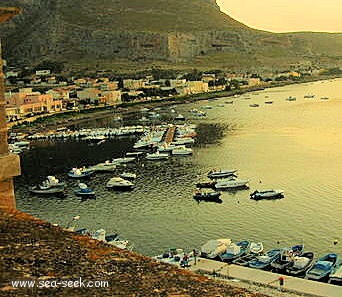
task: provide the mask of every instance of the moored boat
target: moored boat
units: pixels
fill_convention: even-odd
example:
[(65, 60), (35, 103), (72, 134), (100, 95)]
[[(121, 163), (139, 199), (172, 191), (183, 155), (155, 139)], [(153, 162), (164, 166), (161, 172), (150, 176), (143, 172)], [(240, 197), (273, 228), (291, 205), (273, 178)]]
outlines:
[(227, 169), (225, 170), (210, 170), (208, 174), (208, 177), (213, 179), (214, 178), (223, 178), (227, 177), (232, 176), (237, 172), (237, 169)]
[(340, 261), (340, 264), (336, 266), (336, 268), (332, 270), (332, 272), (330, 273), (328, 282), (331, 283), (336, 283), (341, 285), (342, 283), (342, 264)]
[(247, 253), (249, 248), (250, 242), (246, 240), (235, 243), (233, 243), (233, 242), (227, 246), (227, 248), (225, 252), (219, 255), (220, 260), (226, 262), (231, 262), (236, 259), (246, 254)]
[(339, 263), (339, 256), (335, 253), (329, 253), (319, 258), (314, 264), (306, 273), (305, 279), (309, 279), (318, 280), (322, 280), (329, 277), (330, 273), (336, 268)]
[(284, 196), (284, 191), (282, 190), (267, 190), (259, 191), (257, 190), (250, 194), (250, 198), (255, 200), (268, 199), (272, 199), (283, 198)]
[(267, 251), (265, 255), (258, 256), (254, 259), (248, 262), (248, 266), (254, 268), (261, 269), (265, 269), (269, 267), (273, 261), (279, 257), (281, 250), (279, 249), (272, 249), (268, 251)]
[(106, 188), (112, 189), (125, 190), (130, 190), (134, 188), (134, 184), (131, 182), (120, 177), (112, 177), (106, 184)]
[(231, 243), (231, 239), (224, 238), (220, 238), (222, 239), (210, 240), (205, 244), (201, 247), (201, 249), (200, 256), (206, 258), (213, 259), (218, 258), (220, 254), (224, 253), (227, 248), (227, 246)]
[(205, 181), (196, 183), (196, 187), (199, 188), (215, 188), (215, 186), (217, 182), (212, 180), (208, 180), (210, 181)]
[(100, 163), (99, 163), (95, 165), (89, 167), (90, 169), (95, 171), (96, 172), (111, 172), (115, 171), (116, 167), (117, 167), (117, 163), (116, 162), (112, 162), (108, 160), (104, 161), (106, 162)]
[(122, 172), (124, 173), (119, 174), (120, 177), (127, 180), (132, 180), (136, 179), (137, 175), (134, 173), (126, 172)]
[(306, 271), (311, 267), (314, 261), (314, 253), (312, 252), (306, 252), (302, 254), (302, 255), (294, 257), (292, 263), (288, 266), (286, 268), (286, 273), (290, 275), (297, 276), (301, 276), (305, 275)]
[(164, 160), (168, 158), (170, 156), (166, 153), (159, 153), (158, 151), (154, 153), (147, 153), (145, 158), (148, 160)]
[(277, 272), (281, 272), (285, 271), (286, 268), (293, 263), (295, 255), (296, 256), (297, 256), (301, 255), (302, 251), (303, 251), (304, 247), (303, 245), (297, 245), (290, 248), (285, 248), (281, 250), (280, 255), (280, 256), (271, 263), (271, 268), (272, 270)]
[(171, 154), (174, 155), (191, 155), (193, 152), (191, 148), (188, 148), (183, 145), (179, 145), (181, 146), (177, 146), (172, 149)]
[(216, 183), (215, 188), (218, 189), (227, 189), (227, 190), (231, 189), (244, 188), (248, 188), (247, 183), (248, 185), (249, 180), (245, 179), (227, 179), (223, 180), (220, 180)]
[(221, 193), (219, 192), (206, 192), (196, 191), (193, 196), (194, 199), (198, 200), (211, 201), (218, 202), (222, 202), (222, 200), (220, 198)]
[(69, 171), (67, 175), (71, 178), (83, 178), (88, 177), (95, 173), (94, 169), (83, 167), (79, 168), (71, 168), (73, 169)]
[(29, 191), (34, 194), (41, 194), (45, 195), (58, 194), (64, 194), (65, 189), (64, 185), (63, 187), (57, 187), (43, 188), (43, 189), (38, 186), (31, 186), (33, 187), (29, 187)]
[(84, 183), (79, 183), (78, 186), (79, 187), (75, 189), (74, 192), (76, 195), (86, 197), (91, 197), (95, 196), (95, 191), (90, 188)]

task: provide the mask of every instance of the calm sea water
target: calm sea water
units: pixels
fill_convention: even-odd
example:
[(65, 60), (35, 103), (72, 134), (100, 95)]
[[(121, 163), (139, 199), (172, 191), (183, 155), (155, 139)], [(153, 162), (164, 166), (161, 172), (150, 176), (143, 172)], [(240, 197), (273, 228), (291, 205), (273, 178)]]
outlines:
[[(81, 215), (79, 226), (93, 230), (104, 228), (109, 232), (117, 232), (134, 243), (135, 251), (148, 255), (155, 255), (172, 246), (191, 249), (198, 248), (209, 239), (227, 237), (237, 241), (244, 239), (263, 241), (265, 248), (291, 245), (304, 242), (306, 249), (320, 254), (330, 251), (341, 252), (342, 238), (342, 223), (341, 219), (342, 203), (342, 79), (319, 82), (268, 89), (234, 98), (224, 98), (208, 102), (202, 101), (175, 107), (177, 111), (190, 118), (189, 109), (210, 105), (215, 108), (206, 110), (208, 118), (191, 121), (198, 124), (198, 137), (193, 156), (173, 158), (162, 162), (140, 161), (124, 169), (137, 173), (136, 188), (131, 192), (119, 193), (106, 190), (105, 183), (113, 174), (98, 174), (86, 182), (97, 191), (97, 199), (84, 201), (73, 195), (72, 188), (77, 181), (68, 180), (66, 174), (71, 167), (95, 164), (114, 157), (118, 157), (131, 150), (136, 138), (126, 137), (110, 140), (101, 145), (90, 146), (84, 142), (71, 141), (59, 142), (33, 142), (31, 150), (21, 155), (22, 176), (15, 179), (17, 203), (19, 209), (51, 222), (65, 225), (74, 215)], [(205, 180), (208, 171), (214, 167), (224, 169), (237, 168), (239, 177), (250, 179), (250, 189), (231, 192), (223, 192), (221, 204), (207, 202), (197, 203), (192, 197), (196, 181)], [(32, 196), (27, 191), (27, 186), (40, 182), (48, 173), (68, 181), (69, 195), (63, 199)], [(248, 198), (251, 191), (269, 188), (284, 189), (285, 199), (269, 201), (254, 201)], [(111, 126), (118, 125), (111, 117), (92, 122), (87, 126)], [(297, 97), (296, 102), (284, 100), (290, 96)], [(314, 99), (303, 98), (307, 94), (316, 94)], [(334, 239), (340, 239), (339, 245), (333, 245)], [(260, 107), (249, 107), (256, 102)], [(224, 104), (232, 99), (234, 104)], [(264, 101), (275, 101), (266, 105)], [(322, 101), (321, 96), (330, 98)]]

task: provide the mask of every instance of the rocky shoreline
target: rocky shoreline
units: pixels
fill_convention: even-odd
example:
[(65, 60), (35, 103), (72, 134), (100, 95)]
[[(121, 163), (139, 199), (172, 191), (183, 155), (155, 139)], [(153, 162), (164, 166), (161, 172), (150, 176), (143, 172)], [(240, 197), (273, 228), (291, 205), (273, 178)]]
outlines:
[[(0, 211), (0, 271), (0, 296), (135, 296), (204, 297), (208, 296), (259, 297), (268, 296), (261, 293), (253, 293), (246, 288), (238, 287), (222, 282), (217, 282), (206, 277), (166, 264), (157, 262), (148, 257), (109, 246), (96, 240), (80, 236), (20, 212), (7, 213)], [(16, 288), (12, 285), (12, 281), (23, 280), (33, 280), (37, 282), (60, 280), (72, 280), (80, 278), (87, 280), (100, 280), (108, 282), (108, 287), (72, 287)]]

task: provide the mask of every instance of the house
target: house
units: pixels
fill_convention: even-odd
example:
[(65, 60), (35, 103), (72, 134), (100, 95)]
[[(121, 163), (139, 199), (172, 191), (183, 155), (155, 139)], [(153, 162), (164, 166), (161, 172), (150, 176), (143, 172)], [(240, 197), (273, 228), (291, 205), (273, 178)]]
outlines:
[(33, 113), (36, 114), (44, 112), (45, 113), (50, 112), (48, 113), (60, 111), (62, 108), (62, 100), (54, 99), (51, 94), (42, 94), (39, 92), (33, 92), (31, 88), (22, 88), (16, 93), (11, 93), (5, 95), (7, 107), (17, 107), (19, 110), (19, 114), (22, 116)]
[(123, 81), (123, 85), (124, 89), (133, 90), (137, 90), (145, 87), (145, 80), (141, 79), (124, 79)]

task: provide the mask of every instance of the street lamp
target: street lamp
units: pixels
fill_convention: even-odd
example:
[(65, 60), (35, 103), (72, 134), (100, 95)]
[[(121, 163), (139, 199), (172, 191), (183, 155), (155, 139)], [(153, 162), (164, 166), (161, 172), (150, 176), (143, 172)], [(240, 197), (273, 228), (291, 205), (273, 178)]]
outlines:
[[(6, 106), (5, 97), (4, 75), (3, 70), (3, 62), (1, 56), (1, 43), (0, 45), (0, 209), (9, 210), (9, 211), (17, 209), (16, 208), (15, 198), (14, 194), (13, 177), (20, 175), (20, 161), (19, 156), (9, 153), (8, 149), (7, 136), (7, 130), (6, 117), (5, 104)], [(12, 7), (0, 7), (0, 24), (5, 22), (14, 16), (20, 13), (20, 9)]]

